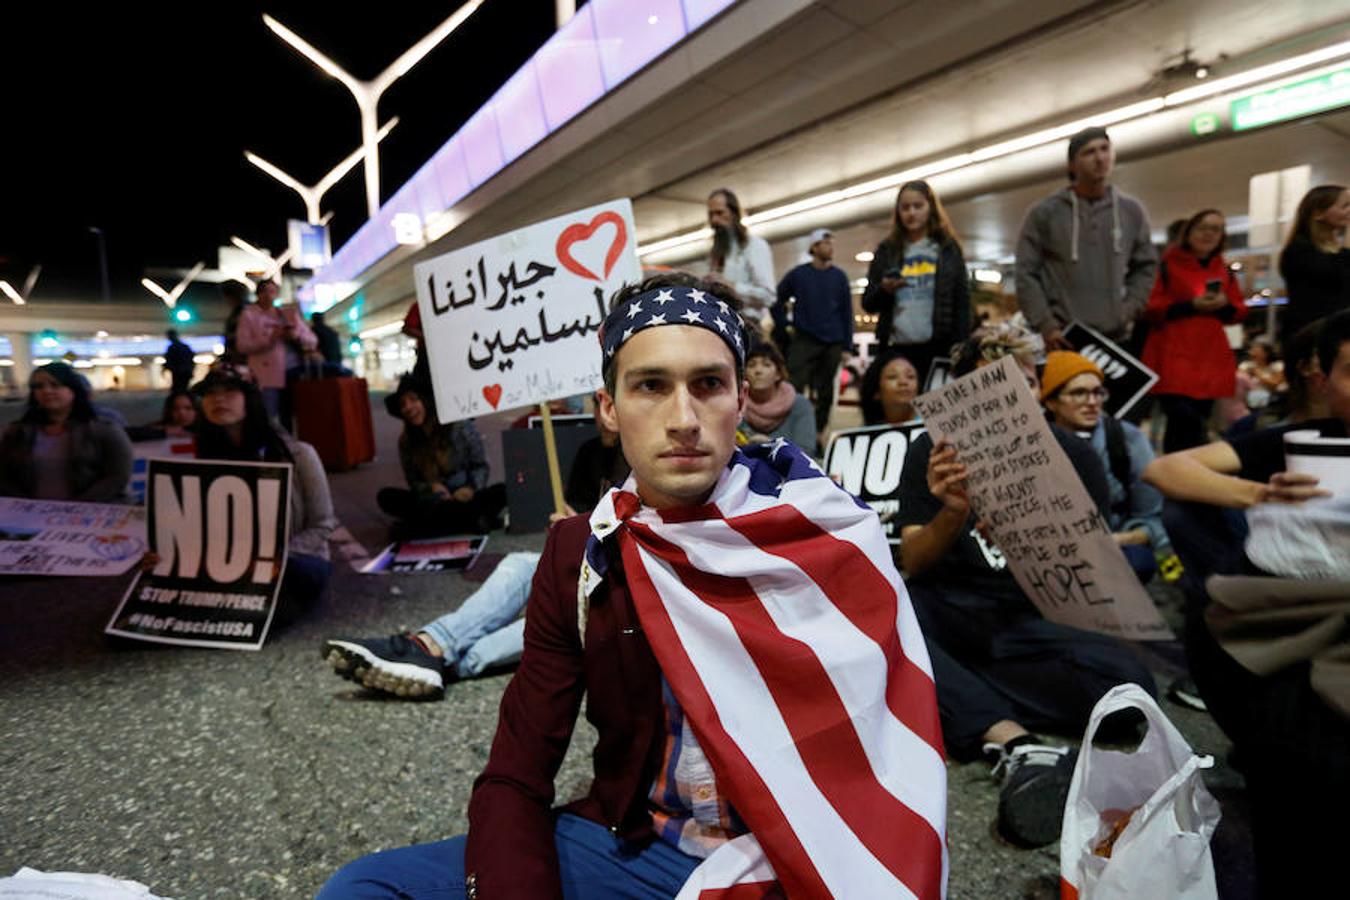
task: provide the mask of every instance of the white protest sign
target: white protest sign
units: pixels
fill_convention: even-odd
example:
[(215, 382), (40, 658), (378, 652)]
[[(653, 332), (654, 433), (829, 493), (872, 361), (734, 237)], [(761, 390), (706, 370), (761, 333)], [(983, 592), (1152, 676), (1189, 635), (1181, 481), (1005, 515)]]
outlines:
[(599, 334), (611, 295), (625, 283), (636, 283), (641, 276), (631, 202), (625, 198), (564, 215), (471, 245), (417, 265), (414, 271), (439, 420), (444, 423), (591, 391), (601, 386)]
[(825, 471), (847, 491), (866, 503), (877, 513), (889, 542), (899, 544), (899, 530), (891, 519), (899, 508), (897, 492), (908, 449), (913, 441), (926, 430), (919, 421), (897, 425), (886, 425), (837, 430), (833, 432), (825, 454)]
[(147, 548), (144, 508), (129, 506), (0, 497), (0, 574), (80, 576), (103, 576), (124, 574), (141, 558)]
[(1160, 640), (1174, 637), (1112, 537), (1110, 527), (1087, 492), (1052, 432), (1014, 357), (1006, 357), (915, 399), (933, 440), (944, 439), (957, 449), (957, 459), (967, 466), (967, 487), (975, 514), (983, 520), (1020, 587), (1048, 621), (1133, 640)]
[(133, 581), (105, 629), (105, 633), (154, 642), (245, 650), (260, 650), (273, 618), (287, 557), (292, 469), (289, 463), (151, 459), (149, 468), (148, 531), (158, 560), (154, 568)]

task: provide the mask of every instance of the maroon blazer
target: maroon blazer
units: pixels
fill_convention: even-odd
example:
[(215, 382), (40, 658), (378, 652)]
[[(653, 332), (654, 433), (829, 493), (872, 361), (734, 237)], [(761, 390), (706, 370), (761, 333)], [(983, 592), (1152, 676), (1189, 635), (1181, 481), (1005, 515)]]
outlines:
[(589, 528), (587, 515), (568, 518), (551, 528), (528, 599), (522, 660), (501, 701), (498, 726), (487, 765), (476, 781), (469, 806), (466, 873), (476, 881), (477, 896), (488, 899), (563, 897), (554, 839), (554, 780), (569, 744), (584, 693), (587, 697), (586, 716), (599, 733), (594, 755), (594, 780), (587, 796), (566, 810), (604, 825), (616, 835), (640, 844), (654, 839), (647, 799), (661, 761), (665, 725), (659, 668), (640, 625), (624, 581), (618, 551), (611, 546), (609, 572), (591, 597), (584, 650), (578, 633), (577, 584)]

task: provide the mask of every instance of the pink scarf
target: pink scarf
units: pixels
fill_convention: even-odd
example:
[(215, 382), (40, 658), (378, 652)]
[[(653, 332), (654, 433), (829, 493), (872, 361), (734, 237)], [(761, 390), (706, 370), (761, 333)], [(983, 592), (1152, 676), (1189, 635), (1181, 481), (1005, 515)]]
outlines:
[(790, 413), (797, 395), (796, 390), (790, 382), (784, 380), (779, 382), (773, 395), (764, 402), (756, 402), (752, 395), (748, 400), (744, 419), (757, 431), (767, 435), (780, 426)]

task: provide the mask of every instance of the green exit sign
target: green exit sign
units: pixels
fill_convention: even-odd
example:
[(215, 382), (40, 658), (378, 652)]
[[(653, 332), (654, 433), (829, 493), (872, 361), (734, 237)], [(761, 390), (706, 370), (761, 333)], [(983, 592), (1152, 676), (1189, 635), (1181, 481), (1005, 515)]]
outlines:
[(1202, 137), (1217, 132), (1222, 124), (1219, 115), (1212, 113), (1203, 113), (1194, 117), (1191, 122), (1190, 129), (1195, 136)]
[(1231, 118), (1233, 130), (1240, 131), (1255, 128), (1350, 104), (1350, 66), (1338, 70), (1236, 99), (1231, 103)]

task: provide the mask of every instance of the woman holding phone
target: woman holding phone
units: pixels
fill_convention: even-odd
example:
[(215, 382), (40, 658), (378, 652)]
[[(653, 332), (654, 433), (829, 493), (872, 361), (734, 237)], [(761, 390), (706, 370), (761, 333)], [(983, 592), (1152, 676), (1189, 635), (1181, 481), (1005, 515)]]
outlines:
[(1144, 314), (1151, 326), (1141, 360), (1160, 376), (1152, 390), (1167, 417), (1163, 446), (1164, 453), (1171, 453), (1207, 443), (1207, 425), (1216, 399), (1233, 396), (1236, 388), (1236, 360), (1223, 326), (1242, 321), (1247, 312), (1242, 293), (1222, 254), (1226, 241), (1224, 216), (1217, 209), (1204, 209), (1188, 219), (1176, 242), (1164, 252), (1158, 275)]
[(879, 315), (876, 331), (879, 352), (889, 347), (896, 347), (912, 363), (922, 384), (934, 356), (946, 356), (952, 346), (970, 335), (972, 314), (968, 277), (962, 250), (942, 205), (931, 187), (924, 181), (910, 181), (901, 186), (897, 196), (890, 235), (877, 246), (868, 271), (868, 283), (861, 302), (865, 311)]

